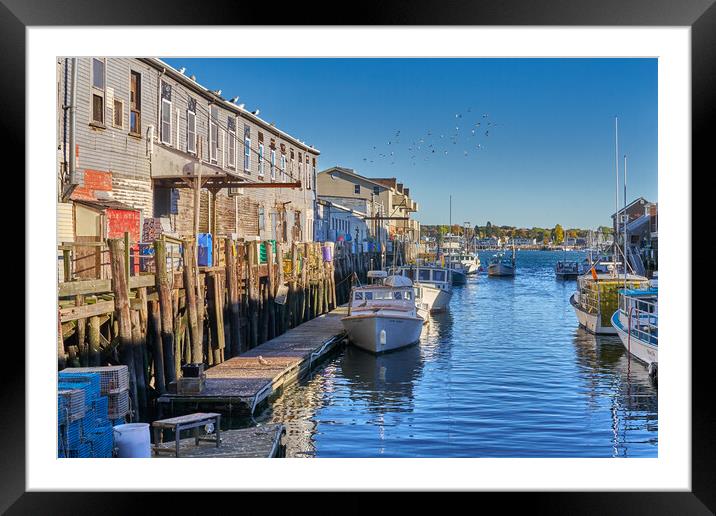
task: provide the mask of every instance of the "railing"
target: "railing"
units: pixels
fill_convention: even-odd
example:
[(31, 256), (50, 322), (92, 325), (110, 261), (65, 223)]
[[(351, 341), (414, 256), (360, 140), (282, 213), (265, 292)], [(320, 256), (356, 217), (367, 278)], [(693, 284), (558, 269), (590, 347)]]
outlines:
[(650, 301), (620, 294), (619, 299), (620, 318), (626, 326), (627, 332), (641, 341), (649, 343), (653, 345), (658, 345), (658, 305), (656, 301)]

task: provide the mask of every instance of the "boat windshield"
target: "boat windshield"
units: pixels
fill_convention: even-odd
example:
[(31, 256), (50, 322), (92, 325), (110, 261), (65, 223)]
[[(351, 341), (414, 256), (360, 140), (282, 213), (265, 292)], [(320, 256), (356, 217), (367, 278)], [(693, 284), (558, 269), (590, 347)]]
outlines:
[(409, 300), (413, 299), (412, 292), (409, 290), (396, 290), (383, 289), (379, 290), (357, 291), (354, 294), (354, 301), (383, 300)]

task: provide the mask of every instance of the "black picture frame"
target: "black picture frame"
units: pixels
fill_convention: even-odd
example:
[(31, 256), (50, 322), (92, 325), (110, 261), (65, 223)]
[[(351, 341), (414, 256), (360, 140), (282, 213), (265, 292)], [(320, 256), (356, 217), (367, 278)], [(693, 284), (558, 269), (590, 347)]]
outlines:
[[(128, 0), (119, 4), (106, 0), (76, 0), (60, 2), (47, 0), (0, 0), (0, 69), (3, 73), (0, 100), (1, 124), (6, 133), (3, 142), (18, 160), (16, 168), (24, 170), (25, 130), (26, 86), (25, 82), (26, 50), (25, 30), (28, 26), (95, 25), (261, 25), (265, 24), (358, 25), (434, 25), (691, 26), (692, 44), (692, 185), (700, 169), (703, 175), (712, 167), (713, 138), (707, 130), (716, 111), (716, 7), (713, 0), (557, 0), (461, 1), (445, 2), (418, 0), (408, 3), (365, 3), (343, 4), (339, 15), (339, 3), (323, 6), (297, 3), (281, 6), (280, 21), (268, 20), (266, 13), (270, 7), (263, 3), (216, 1), (208, 8), (206, 4), (175, 0), (168, 10), (166, 2)], [(713, 372), (713, 339), (707, 339), (692, 347), (692, 491), (687, 493), (624, 492), (485, 494), (505, 507), (513, 507), (516, 502), (532, 512), (608, 514), (613, 513), (662, 514), (709, 514), (714, 512), (716, 485), (714, 443), (714, 404), (709, 383)], [(148, 494), (130, 496), (125, 493), (25, 493), (25, 350), (14, 345), (8, 367), (3, 368), (0, 404), (4, 409), (1, 424), (0, 510), (13, 514), (38, 514), (131, 513), (142, 509)], [(335, 508), (371, 508), (366, 499), (354, 493), (329, 502)], [(207, 504), (221, 500), (216, 496), (203, 495), (194, 499), (196, 512), (212, 510)], [(172, 495), (170, 502), (164, 496), (162, 511), (169, 511), (173, 505), (188, 508), (185, 496)], [(294, 496), (290, 502), (302, 505), (324, 503), (324, 497)], [(692, 256), (693, 271), (707, 271), (706, 254)], [(422, 496), (414, 496), (411, 503), (422, 504)], [(686, 178), (690, 171), (674, 171)], [(258, 498), (241, 495), (243, 501)], [(684, 230), (697, 234), (693, 227)], [(694, 196), (692, 206), (699, 204)], [(407, 503), (401, 513), (410, 509)]]

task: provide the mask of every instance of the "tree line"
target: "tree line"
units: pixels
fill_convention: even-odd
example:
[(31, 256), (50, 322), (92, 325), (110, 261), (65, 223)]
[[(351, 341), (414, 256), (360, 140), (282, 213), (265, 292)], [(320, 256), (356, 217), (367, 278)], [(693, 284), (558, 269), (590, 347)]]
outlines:
[[(492, 237), (501, 238), (505, 237), (535, 239), (537, 243), (547, 243), (562, 244), (566, 238), (588, 238), (590, 229), (572, 228), (564, 229), (562, 225), (557, 224), (552, 228), (533, 227), (529, 228), (519, 228), (514, 226), (496, 225), (489, 221), (483, 226), (465, 227), (455, 224), (451, 227), (447, 225), (421, 225), (421, 236), (435, 238), (440, 241), (448, 233), (465, 236), (469, 239), (476, 238), (488, 238)], [(607, 235), (612, 233), (612, 227), (601, 226), (594, 231)]]

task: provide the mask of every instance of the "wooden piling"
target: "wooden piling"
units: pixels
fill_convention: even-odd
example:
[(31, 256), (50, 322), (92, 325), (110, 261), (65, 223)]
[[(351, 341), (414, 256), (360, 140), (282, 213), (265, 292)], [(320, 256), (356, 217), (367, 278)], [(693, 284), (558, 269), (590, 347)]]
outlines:
[(183, 275), (185, 295), (188, 318), (188, 324), (191, 343), (191, 361), (195, 363), (203, 363), (202, 350), (202, 340), (199, 331), (199, 326), (197, 308), (197, 302), (195, 272), (193, 265), (194, 248), (195, 242), (186, 239), (183, 244)]
[[(165, 356), (163, 349), (162, 326), (161, 321), (161, 310), (158, 301), (152, 301), (148, 302), (148, 310), (149, 320), (148, 329), (151, 328), (152, 351), (154, 367), (155, 387), (160, 394), (164, 394), (166, 391), (165, 372), (167, 369), (164, 364)], [(169, 369), (173, 370), (173, 364)]]
[(229, 307), (228, 305), (230, 336), (227, 357), (239, 356), (241, 349), (241, 342), (239, 284), (236, 255), (232, 240), (226, 238), (225, 249), (226, 272)]
[(88, 319), (88, 342), (89, 354), (88, 365), (92, 367), (100, 366), (101, 362), (100, 316), (93, 316)]
[(118, 323), (119, 347), (120, 362), (128, 367), (131, 400), (136, 411), (134, 420), (136, 421), (139, 414), (137, 382), (134, 359), (132, 332), (127, 283), (127, 279), (125, 274), (123, 244), (122, 239), (109, 239), (108, 244), (110, 252), (110, 262), (112, 274), (112, 290), (114, 295), (115, 319)]
[(174, 318), (174, 305), (167, 270), (166, 244), (163, 239), (159, 239), (154, 242), (155, 258), (155, 286), (159, 299), (161, 346), (163, 357), (165, 383), (170, 383), (176, 381), (177, 376), (174, 363), (175, 359)]

